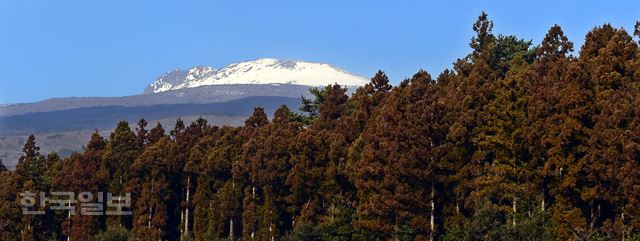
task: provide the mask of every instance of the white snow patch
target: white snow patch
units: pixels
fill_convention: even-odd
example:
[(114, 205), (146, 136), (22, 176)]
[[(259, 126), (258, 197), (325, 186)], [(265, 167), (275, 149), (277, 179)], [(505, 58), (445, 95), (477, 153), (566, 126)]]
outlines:
[(256, 60), (231, 64), (219, 70), (206, 66), (195, 67), (187, 71), (187, 74), (183, 81), (174, 85), (163, 80), (167, 73), (150, 85), (155, 93), (171, 90), (209, 85), (244, 84), (291, 84), (313, 86), (324, 86), (335, 83), (346, 86), (362, 86), (370, 81), (367, 79), (347, 72), (341, 69), (328, 64), (299, 61), (280, 60), (271, 58), (264, 58)]

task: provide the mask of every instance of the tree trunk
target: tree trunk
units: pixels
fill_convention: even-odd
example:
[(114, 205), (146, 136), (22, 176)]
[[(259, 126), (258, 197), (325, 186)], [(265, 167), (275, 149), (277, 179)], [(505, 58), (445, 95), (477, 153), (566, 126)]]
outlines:
[(150, 206), (149, 216), (148, 227), (149, 228), (151, 228), (151, 223), (152, 217), (153, 207)]
[[(179, 227), (180, 233), (180, 240), (183, 240), (184, 232), (183, 228)], [(184, 211), (185, 210), (181, 211), (180, 222), (181, 220), (180, 224), (181, 224), (184, 222)], [(180, 226), (182, 225), (180, 225), (178, 225)]]
[(597, 221), (600, 217), (601, 213), (601, 204), (598, 202), (597, 206), (596, 203), (598, 201), (592, 201), (591, 208), (591, 215), (590, 227), (593, 228), (594, 228)]
[(434, 241), (435, 231), (435, 192), (434, 185), (432, 182), (431, 187), (431, 202), (430, 221), (430, 241)]
[(271, 237), (271, 241), (274, 241), (274, 237), (272, 228), (272, 224), (270, 224), (269, 229), (269, 230)]
[[(255, 186), (252, 186), (252, 198), (255, 199), (256, 191), (256, 190)], [(251, 235), (251, 239), (253, 239), (255, 235), (255, 225), (253, 225)]]
[[(71, 212), (70, 210), (68, 214), (69, 224), (69, 233), (67, 239), (67, 241), (68, 241), (72, 240), (70, 239), (71, 235), (71, 223), (72, 225), (71, 218)], [(68, 205), (71, 206), (71, 199), (68, 200)]]
[(188, 237), (189, 232), (188, 228), (189, 220), (189, 210), (190, 192), (190, 176), (188, 176), (187, 181), (186, 200), (186, 204), (187, 206), (185, 212), (185, 221), (184, 232)]
[(513, 217), (513, 225), (515, 228), (516, 224), (516, 220), (517, 208), (516, 204), (517, 206), (517, 202), (515, 198), (514, 197), (513, 206), (513, 212), (514, 216)]
[(233, 222), (233, 218), (231, 218), (230, 221), (229, 235), (229, 239), (232, 240), (234, 240), (234, 235), (233, 224), (234, 226)]

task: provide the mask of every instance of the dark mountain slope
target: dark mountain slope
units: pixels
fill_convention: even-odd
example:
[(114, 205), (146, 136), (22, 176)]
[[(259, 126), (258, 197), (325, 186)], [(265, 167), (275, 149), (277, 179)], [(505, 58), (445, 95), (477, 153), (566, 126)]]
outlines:
[(300, 98), (269, 96), (257, 96), (244, 98), (226, 102), (199, 104), (167, 104), (148, 106), (106, 106), (88, 107), (57, 111), (40, 112), (0, 117), (0, 135), (35, 133), (45, 133), (78, 130), (100, 129), (111, 128), (120, 120), (125, 120), (133, 124), (142, 117), (148, 120), (155, 120), (183, 116), (203, 115), (224, 116), (249, 116), (255, 107), (263, 107), (267, 113), (271, 113), (281, 105), (286, 105), (294, 110), (299, 108)]

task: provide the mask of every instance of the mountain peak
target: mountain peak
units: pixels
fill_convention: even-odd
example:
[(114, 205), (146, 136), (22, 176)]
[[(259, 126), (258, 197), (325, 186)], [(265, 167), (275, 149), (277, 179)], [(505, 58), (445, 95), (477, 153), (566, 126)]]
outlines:
[(295, 60), (285, 60), (270, 58), (262, 58), (254, 60), (230, 64), (218, 70), (209, 66), (197, 66), (187, 70), (173, 70), (162, 75), (145, 89), (144, 93), (155, 93), (184, 88), (190, 88), (208, 85), (243, 84), (288, 84), (312, 86), (323, 86), (336, 83), (341, 85), (350, 86), (360, 86), (368, 83), (368, 79), (350, 73), (337, 67), (324, 63), (318, 63)]

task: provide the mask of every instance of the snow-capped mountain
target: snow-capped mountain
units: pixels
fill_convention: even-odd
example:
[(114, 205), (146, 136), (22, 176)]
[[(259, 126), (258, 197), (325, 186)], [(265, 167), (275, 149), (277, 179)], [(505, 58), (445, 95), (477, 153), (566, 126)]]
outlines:
[(370, 82), (366, 78), (352, 74), (344, 70), (328, 64), (299, 61), (283, 60), (268, 58), (264, 58), (256, 60), (231, 64), (218, 70), (207, 66), (198, 66), (185, 71), (181, 70), (174, 70), (164, 74), (146, 88), (144, 93), (157, 93), (172, 90), (210, 85), (247, 84), (286, 84), (312, 86), (323, 86), (335, 83), (346, 86), (360, 86)]

